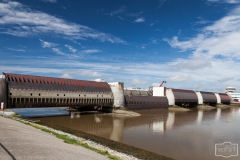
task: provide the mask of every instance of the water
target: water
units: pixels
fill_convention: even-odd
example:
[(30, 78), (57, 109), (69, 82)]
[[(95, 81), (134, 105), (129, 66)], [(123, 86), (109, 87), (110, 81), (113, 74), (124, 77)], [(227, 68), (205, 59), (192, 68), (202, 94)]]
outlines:
[[(203, 160), (201, 159), (209, 160), (216, 159), (222, 160), (227, 158), (215, 156), (215, 144), (217, 143), (230, 142), (240, 144), (240, 111), (239, 107), (232, 107), (234, 108), (222, 109), (218, 108), (213, 110), (196, 110), (188, 112), (171, 112), (166, 109), (152, 110), (147, 110), (135, 111), (142, 115), (139, 117), (123, 117), (111, 114), (87, 114), (81, 115), (77, 113), (73, 113), (69, 116), (53, 117), (38, 118), (42, 123), (47, 125), (50, 124), (57, 125), (82, 131), (133, 146), (156, 153), (162, 155), (181, 160)], [(239, 160), (240, 156), (229, 157), (228, 160)]]
[(69, 115), (69, 111), (64, 107), (50, 107), (46, 108), (12, 108), (8, 109), (11, 110), (11, 111), (25, 117), (43, 117), (56, 116), (60, 116)]

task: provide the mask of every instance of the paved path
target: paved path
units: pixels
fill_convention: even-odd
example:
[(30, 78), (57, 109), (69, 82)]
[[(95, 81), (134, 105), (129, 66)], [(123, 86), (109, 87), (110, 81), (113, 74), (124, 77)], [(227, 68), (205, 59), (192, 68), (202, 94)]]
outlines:
[(35, 128), (7, 118), (0, 116), (0, 160), (12, 160), (10, 159), (17, 160), (28, 160), (43, 159), (47, 160), (52, 159), (56, 160), (61, 159), (69, 159), (73, 160), (75, 159), (82, 160), (86, 159), (87, 160), (107, 160), (108, 158), (104, 156), (80, 146), (69, 144), (64, 143), (63, 140), (59, 139), (53, 135), (47, 133)]

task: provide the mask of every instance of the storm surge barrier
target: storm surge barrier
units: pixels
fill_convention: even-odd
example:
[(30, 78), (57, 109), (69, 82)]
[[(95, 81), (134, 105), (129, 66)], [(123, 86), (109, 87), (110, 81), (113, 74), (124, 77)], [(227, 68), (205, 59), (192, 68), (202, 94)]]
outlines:
[(61, 78), (46, 77), (40, 76), (34, 76), (28, 75), (7, 73), (3, 73), (4, 77), (0, 79), (0, 88), (1, 92), (0, 96), (0, 100), (6, 104), (7, 108), (21, 108), (44, 107), (83, 107), (106, 106), (112, 106), (114, 101), (112, 92), (110, 87), (108, 83), (104, 82), (88, 81), (84, 80), (80, 80)]

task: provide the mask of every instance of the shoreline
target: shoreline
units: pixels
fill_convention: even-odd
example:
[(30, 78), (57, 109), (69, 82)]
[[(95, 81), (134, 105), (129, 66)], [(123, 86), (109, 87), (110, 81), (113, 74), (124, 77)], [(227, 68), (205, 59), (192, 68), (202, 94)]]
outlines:
[[(8, 118), (22, 123), (33, 127), (37, 129), (41, 130), (48, 133), (56, 135), (56, 137), (60, 139), (61, 139), (58, 135), (68, 136), (67, 137), (67, 138), (75, 140), (83, 147), (94, 151), (98, 153), (101, 152), (108, 154), (110, 155), (108, 156), (115, 156), (113, 157), (109, 157), (107, 158), (114, 159), (125, 159), (129, 160), (134, 159), (138, 159), (129, 155), (126, 155), (122, 153), (117, 152), (109, 148), (98, 144), (90, 140), (85, 139), (68, 133), (52, 128), (33, 122), (20, 118), (12, 116), (12, 114), (10, 116), (6, 116), (5, 114), (4, 118)], [(13, 111), (12, 113), (15, 114)], [(64, 141), (65, 143), (67, 142), (65, 141)]]
[[(76, 143), (72, 143), (94, 151), (103, 155), (105, 155), (110, 159), (120, 159), (129, 160), (148, 159), (162, 159), (169, 160), (173, 158), (171, 158), (160, 155), (147, 151), (131, 146), (118, 142), (117, 142), (103, 138), (86, 133), (82, 132), (83, 133), (72, 134), (68, 133), (66, 128), (57, 129), (43, 125), (23, 119), (24, 118), (12, 116), (16, 113), (11, 112), (13, 113), (12, 114), (7, 116), (7, 115), (3, 116), (4, 118), (8, 118), (25, 124), (41, 130), (48, 133), (53, 134), (57, 137), (63, 140), (67, 143), (67, 141), (61, 138), (60, 137), (60, 136), (64, 136), (71, 140), (72, 141), (76, 141)], [(120, 113), (116, 113), (121, 115), (125, 113), (121, 112)], [(114, 149), (114, 145), (116, 149), (120, 150), (122, 151), (118, 151)], [(136, 114), (135, 114), (134, 116), (140, 116)], [(131, 114), (127, 116), (133, 116)], [(126, 152), (130, 154), (123, 153)], [(73, 132), (71, 131), (69, 130), (69, 132)], [(134, 154), (136, 155), (138, 156), (134, 156)], [(1, 112), (0, 115), (2, 116)]]

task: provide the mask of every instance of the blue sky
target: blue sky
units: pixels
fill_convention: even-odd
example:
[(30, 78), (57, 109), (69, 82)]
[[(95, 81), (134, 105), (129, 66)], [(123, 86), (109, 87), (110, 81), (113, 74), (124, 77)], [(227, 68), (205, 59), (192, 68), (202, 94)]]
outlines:
[(155, 85), (166, 79), (166, 87), (220, 92), (224, 92), (225, 87), (232, 86), (240, 90), (240, 0), (152, 0), (148, 1), (144, 0), (71, 0), (22, 0), (16, 1), (0, 0), (0, 72), (6, 72), (46, 76), (91, 80), (103, 78), (108, 82), (124, 82), (126, 87), (134, 86), (144, 88), (148, 88), (151, 84)]

